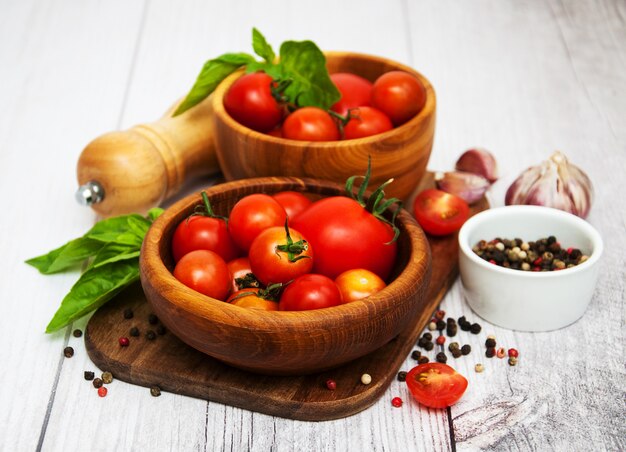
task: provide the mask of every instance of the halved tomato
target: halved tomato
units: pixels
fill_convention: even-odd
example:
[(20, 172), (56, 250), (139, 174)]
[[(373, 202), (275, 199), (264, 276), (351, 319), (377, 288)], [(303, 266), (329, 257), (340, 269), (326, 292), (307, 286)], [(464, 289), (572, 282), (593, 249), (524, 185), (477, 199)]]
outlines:
[(445, 364), (436, 362), (432, 362), (416, 366), (407, 373), (406, 382), (410, 391), (415, 399), (420, 403), (428, 407), (435, 408), (444, 408), (455, 404), (463, 395), (468, 385), (468, 381), (464, 377), (449, 366)]

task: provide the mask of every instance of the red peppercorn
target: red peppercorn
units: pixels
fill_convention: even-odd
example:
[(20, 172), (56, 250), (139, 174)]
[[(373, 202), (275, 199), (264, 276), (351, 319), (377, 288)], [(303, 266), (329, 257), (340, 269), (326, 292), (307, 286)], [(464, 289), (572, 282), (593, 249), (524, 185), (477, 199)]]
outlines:
[(402, 406), (403, 402), (401, 398), (399, 397), (394, 397), (391, 402), (394, 407), (398, 408)]
[(533, 262), (533, 265), (536, 266), (540, 266), (543, 261), (542, 257), (540, 257), (536, 258)]
[(488, 261), (488, 262), (492, 264), (496, 264), (496, 261), (492, 259)]
[(446, 314), (444, 310), (439, 310), (435, 312), (434, 316), (437, 320), (441, 320), (444, 319)]
[(106, 387), (102, 386), (103, 387), (98, 388), (98, 394), (100, 397), (104, 397), (106, 396), (108, 391)]
[(439, 336), (438, 338), (437, 336), (436, 342), (438, 345), (442, 345), (444, 344), (446, 340), (445, 336)]
[(508, 355), (509, 357), (513, 357), (517, 358), (519, 355), (518, 351), (514, 348), (510, 348), (508, 351)]
[(120, 337), (118, 341), (120, 346), (125, 347), (129, 345), (129, 339), (126, 337)]
[(331, 391), (336, 389), (336, 382), (332, 379), (328, 379), (326, 382), (326, 387)]
[(534, 272), (538, 272), (541, 271), (541, 267), (536, 266), (532, 268), (533, 273)]
[(573, 247), (569, 247), (567, 250), (567, 253), (568, 255), (572, 253), (573, 249)]

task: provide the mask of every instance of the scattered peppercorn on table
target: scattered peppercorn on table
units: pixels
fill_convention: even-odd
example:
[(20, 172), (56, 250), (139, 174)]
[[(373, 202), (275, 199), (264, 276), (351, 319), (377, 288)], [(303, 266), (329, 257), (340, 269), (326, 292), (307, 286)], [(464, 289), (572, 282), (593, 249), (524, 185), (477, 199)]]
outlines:
[[(5, 212), (0, 216), (2, 262), (0, 450), (626, 450), (626, 424), (624, 422), (624, 168), (626, 168), (626, 59), (623, 1), (515, 2), (310, 2), (293, 4), (284, 0), (241, 4), (229, 2), (53, 2), (47, 9), (32, 0), (0, 6), (0, 99), (5, 110), (0, 123), (0, 198)], [(600, 232), (606, 243), (596, 294), (583, 318), (558, 332), (526, 333), (496, 327), (472, 313), (456, 280), (382, 397), (367, 410), (346, 418), (326, 422), (300, 422), (170, 393), (160, 386), (140, 387), (117, 380), (114, 370), (96, 367), (86, 355), (86, 317), (49, 336), (42, 332), (80, 271), (44, 278), (21, 262), (83, 234), (95, 221), (94, 213), (74, 203), (76, 159), (87, 142), (106, 131), (153, 120), (192, 85), (203, 61), (234, 49), (250, 49), (250, 29), (256, 25), (271, 42), (312, 39), (324, 50), (347, 50), (378, 55), (405, 63), (424, 74), (434, 85), (438, 101), (437, 129), (428, 169), (447, 172), (466, 148), (484, 146), (497, 157), (501, 177), (487, 193), (492, 207), (503, 205), (506, 189), (524, 169), (544, 160), (558, 148), (594, 182), (597, 196), (588, 219)], [(450, 365), (469, 382), (460, 401), (446, 409), (426, 408), (415, 400), (406, 385), (407, 373), (418, 364)], [(157, 318), (122, 312), (119, 321), (131, 325), (115, 346), (128, 351), (139, 341), (155, 348), (170, 333)], [(558, 269), (570, 256), (557, 257), (549, 248), (527, 263), (529, 250), (504, 247), (490, 257), (542, 267), (544, 253)], [(375, 389), (381, 380), (373, 369), (355, 369), (353, 384)], [(329, 401), (343, 391), (332, 372), (318, 384)], [(216, 181), (199, 181), (187, 187), (183, 195)]]

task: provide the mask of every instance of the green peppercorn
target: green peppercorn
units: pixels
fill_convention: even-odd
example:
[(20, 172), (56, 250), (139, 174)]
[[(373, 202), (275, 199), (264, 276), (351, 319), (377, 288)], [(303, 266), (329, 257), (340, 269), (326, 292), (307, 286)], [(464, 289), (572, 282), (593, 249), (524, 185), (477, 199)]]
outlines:
[(470, 354), (471, 350), (471, 346), (468, 344), (466, 344), (461, 347), (461, 352), (463, 355), (467, 355)]
[(451, 352), (455, 349), (459, 349), (459, 343), (457, 342), (451, 342), (448, 347), (449, 351), (451, 351)]
[(443, 352), (439, 352), (438, 354), (437, 352), (436, 358), (437, 362), (444, 363), (448, 362), (447, 361), (447, 357), (445, 353)]
[(153, 397), (158, 397), (161, 395), (161, 391), (159, 387), (157, 386), (153, 386), (150, 388), (150, 392)]
[(508, 362), (510, 366), (515, 366), (517, 364), (517, 360), (519, 360), (515, 357), (509, 357)]
[(104, 384), (109, 384), (113, 381), (113, 377), (111, 372), (107, 371), (105, 371), (104, 373), (103, 371), (101, 378)]
[(403, 371), (399, 371), (397, 375), (397, 380), (401, 382), (407, 381), (406, 380), (407, 372)]
[(418, 361), (421, 356), (421, 352), (417, 350), (413, 350), (413, 352), (411, 354), (411, 358)]

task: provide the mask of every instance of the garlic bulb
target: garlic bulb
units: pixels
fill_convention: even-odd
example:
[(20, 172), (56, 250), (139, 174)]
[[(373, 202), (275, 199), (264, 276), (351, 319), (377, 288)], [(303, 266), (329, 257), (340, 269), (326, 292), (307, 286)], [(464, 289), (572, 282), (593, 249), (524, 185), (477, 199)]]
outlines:
[(460, 156), (456, 163), (456, 170), (480, 175), (487, 179), (491, 183), (495, 182), (498, 178), (497, 172), (497, 164), (494, 156), (488, 151), (482, 148), (474, 148), (466, 151)]
[(547, 160), (538, 166), (531, 167), (524, 171), (512, 184), (507, 191), (505, 199), (505, 205), (520, 204), (545, 206), (563, 210), (584, 218), (588, 215), (591, 206), (593, 195), (593, 188), (589, 177), (579, 168), (569, 163), (565, 155), (557, 151)]
[(469, 204), (474, 203), (483, 198), (484, 194), (490, 186), (490, 182), (485, 178), (480, 175), (459, 171), (453, 172), (439, 172), (435, 173), (434, 179), (438, 189), (456, 195), (463, 199)]

